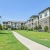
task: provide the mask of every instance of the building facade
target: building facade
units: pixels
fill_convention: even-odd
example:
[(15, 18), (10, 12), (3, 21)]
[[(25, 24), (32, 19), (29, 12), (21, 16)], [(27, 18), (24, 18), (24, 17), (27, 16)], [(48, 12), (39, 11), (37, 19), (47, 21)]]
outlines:
[(41, 25), (42, 29), (43, 31), (44, 29), (44, 27), (47, 26), (48, 26), (48, 27), (50, 31), (50, 7), (47, 8), (39, 13), (39, 25)]
[(48, 27), (50, 31), (50, 7), (49, 7), (45, 9), (38, 14), (40, 15), (33, 15), (29, 18), (30, 19), (25, 22), (19, 22), (21, 21), (17, 22), (11, 21), (3, 22), (3, 24), (5, 27), (6, 29), (7, 25), (10, 25), (14, 27), (15, 28), (21, 28), (23, 26), (27, 26), (29, 28), (33, 28), (33, 30), (35, 26), (37, 26), (41, 25), (43, 31), (44, 29), (45, 28), (43, 27), (48, 26)]
[(38, 26), (39, 15), (38, 17), (38, 15), (32, 15), (29, 20), (26, 21), (25, 25), (29, 28), (33, 28), (33, 30), (36, 25)]
[(25, 22), (23, 21), (15, 22), (17, 21), (6, 21), (2, 23), (4, 24), (2, 25), (6, 28), (7, 28), (7, 24), (8, 25), (14, 28), (18, 29), (25, 25)]

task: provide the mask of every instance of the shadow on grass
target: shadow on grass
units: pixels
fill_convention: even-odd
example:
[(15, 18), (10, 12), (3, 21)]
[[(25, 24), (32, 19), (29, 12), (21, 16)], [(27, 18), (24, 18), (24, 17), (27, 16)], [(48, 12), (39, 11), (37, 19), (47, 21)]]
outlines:
[(1, 34), (8, 34), (6, 33), (0, 33)]
[(1, 34), (11, 34), (9, 33), (0, 33)]

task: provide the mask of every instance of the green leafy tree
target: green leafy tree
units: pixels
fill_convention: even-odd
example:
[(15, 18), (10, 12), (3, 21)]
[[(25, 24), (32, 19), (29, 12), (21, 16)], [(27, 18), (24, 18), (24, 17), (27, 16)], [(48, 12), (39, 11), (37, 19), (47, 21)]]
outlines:
[(48, 30), (48, 26), (45, 26), (44, 29), (45, 32), (49, 31)]
[(34, 28), (34, 30), (38, 30), (38, 26), (36, 25)]
[(11, 28), (11, 25), (7, 25), (7, 28)]
[(6, 25), (6, 29), (5, 27), (6, 30), (12, 27), (10, 26), (12, 25)]
[(1, 19), (1, 15), (0, 17)]
[(21, 30), (27, 30), (29, 28), (26, 26), (21, 26)]
[(26, 26), (24, 26), (24, 30), (28, 30), (28, 27)]
[(24, 26), (21, 26), (21, 30), (24, 30)]
[(42, 29), (41, 24), (40, 26), (39, 24), (38, 29)]
[(3, 31), (5, 28), (5, 26), (2, 26)]
[(1, 19), (1, 15), (0, 17)]
[[(2, 30), (2, 26), (0, 22), (0, 30)], [(0, 17), (1, 19), (1, 15)]]
[(2, 25), (0, 23), (0, 30), (2, 30)]

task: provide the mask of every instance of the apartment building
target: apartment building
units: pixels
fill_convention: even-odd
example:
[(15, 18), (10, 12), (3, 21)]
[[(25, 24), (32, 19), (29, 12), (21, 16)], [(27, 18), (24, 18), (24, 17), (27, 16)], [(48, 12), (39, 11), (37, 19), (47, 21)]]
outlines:
[(49, 7), (45, 9), (39, 13), (39, 25), (41, 25), (42, 29), (43, 31), (44, 29), (44, 27), (47, 26), (48, 26), (48, 27), (50, 31), (50, 7)]
[(19, 22), (15, 21), (4, 21), (3, 23), (3, 27), (4, 25), (6, 29), (8, 24), (9, 25), (12, 27), (17, 29), (22, 27), (23, 25), (24, 27), (25, 22), (23, 21), (17, 21)]
[(29, 28), (33, 28), (37, 25), (38, 27), (38, 23), (39, 17), (38, 15), (32, 15), (29, 20), (27, 20), (25, 25)]
[(25, 26), (29, 27), (27, 28), (31, 28), (31, 26), (30, 19), (25, 22)]
[(43, 27), (48, 26), (48, 27), (50, 31), (50, 7), (49, 7), (45, 9), (38, 14), (40, 15), (33, 15), (29, 18), (30, 19), (25, 22), (21, 21), (18, 22), (12, 21), (3, 22), (3, 24), (5, 27), (6, 29), (6, 25), (10, 25), (14, 27), (15, 28), (21, 28), (21, 26), (25, 26), (24, 25), (28, 27), (29, 28), (33, 28), (33, 30), (36, 25), (38, 25), (36, 26), (41, 25), (43, 31), (44, 29), (45, 28)]

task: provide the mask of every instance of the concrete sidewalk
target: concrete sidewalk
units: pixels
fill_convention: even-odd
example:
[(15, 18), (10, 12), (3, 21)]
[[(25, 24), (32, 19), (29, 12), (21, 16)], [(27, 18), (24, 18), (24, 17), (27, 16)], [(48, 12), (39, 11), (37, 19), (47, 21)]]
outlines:
[(50, 50), (50, 48), (47, 47), (42, 45), (30, 40), (31, 39), (25, 38), (25, 37), (21, 35), (16, 32), (12, 31), (14, 36), (24, 45), (30, 50)]

